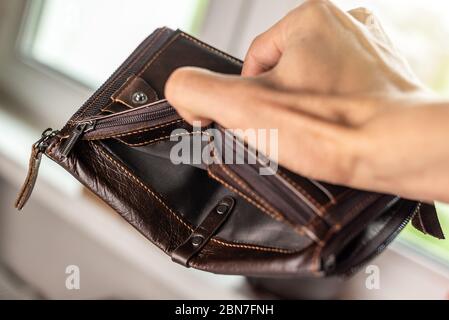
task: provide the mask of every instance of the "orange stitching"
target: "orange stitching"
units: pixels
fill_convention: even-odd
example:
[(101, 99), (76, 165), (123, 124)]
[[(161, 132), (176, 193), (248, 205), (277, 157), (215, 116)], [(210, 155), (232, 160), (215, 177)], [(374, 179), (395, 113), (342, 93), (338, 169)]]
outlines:
[[(77, 120), (83, 116), (87, 110), (89, 110), (94, 103), (98, 100), (102, 93), (103, 93), (112, 86), (113, 83), (120, 77), (126, 72), (133, 67), (138, 60), (145, 54), (147, 49), (159, 39), (163, 33), (167, 31), (167, 27), (166, 29), (165, 27), (160, 30), (148, 44), (143, 48), (142, 47), (142, 52), (136, 56), (132, 62), (118, 75), (116, 79), (114, 79), (115, 81), (111, 81), (108, 86), (104, 88), (90, 104), (86, 106), (79, 116), (75, 119), (73, 120)], [(73, 122), (72, 120), (68, 122)]]
[[(139, 184), (143, 188), (167, 209), (178, 221), (186, 227), (192, 232), (195, 230), (185, 222), (166, 204), (150, 189), (124, 167), (103, 151), (100, 147), (93, 143), (89, 142), (90, 145), (104, 156), (119, 168), (129, 177)], [(280, 253), (291, 253), (290, 251), (278, 248), (265, 247), (261, 246), (244, 244), (237, 244), (230, 242), (229, 243), (215, 238), (211, 238), (211, 241), (218, 243), (225, 246), (242, 248), (249, 249), (264, 251), (272, 251)]]
[[(264, 203), (268, 205), (268, 208), (266, 208), (261, 204), (257, 203), (256, 200), (254, 200), (250, 198), (249, 197), (230, 185), (219, 178), (210, 171), (210, 168), (208, 168), (208, 174), (214, 179), (232, 191), (240, 195), (241, 196), (250, 203), (252, 204), (267, 214), (271, 217), (276, 220), (280, 220), (284, 221), (283, 217), (277, 212), (262, 199), (261, 198), (263, 204)], [(219, 160), (216, 155), (215, 150), (214, 148), (212, 151), (215, 159)], [(303, 234), (301, 229), (299, 227), (296, 231), (301, 234)], [(210, 136), (207, 132), (203, 132), (208, 135), (209, 135), (209, 142), (211, 142), (210, 137)], [(223, 169), (224, 169), (224, 165), (220, 165)], [(239, 182), (234, 180), (236, 182), (240, 185)]]
[(242, 62), (235, 58), (229, 55), (200, 41), (184, 33), (181, 33), (180, 35), (185, 38), (208, 50), (222, 57), (239, 65), (243, 64), (242, 63)]
[(336, 204), (337, 204), (338, 200), (339, 200), (349, 193), (351, 190), (352, 189), (347, 189), (335, 196), (334, 197), (334, 202), (329, 202), (323, 206), (323, 209), (327, 209), (332, 206)]
[[(228, 176), (241, 187), (251, 194), (257, 199), (252, 201), (259, 201), (263, 204), (264, 203), (268, 208), (266, 210), (271, 209), (272, 211), (278, 218), (271, 216), (276, 219), (287, 223), (292, 226), (294, 230), (302, 235), (306, 235), (315, 242), (319, 243), (323, 242), (319, 238), (309, 227), (311, 226), (313, 227), (315, 223), (319, 222), (316, 216), (312, 218), (305, 224), (300, 225), (296, 225), (285, 218), (285, 216), (276, 210), (264, 200), (252, 191), (247, 188), (239, 178), (231, 174), (231, 172), (227, 170), (223, 164), (218, 164)], [(219, 182), (224, 183), (222, 180), (219, 180), (215, 177)], [(250, 199), (247, 195), (245, 199)], [(240, 192), (239, 194), (243, 196)]]
[(112, 138), (117, 138), (131, 135), (136, 134), (142, 133), (153, 130), (162, 128), (181, 122), (185, 121), (181, 119), (170, 122), (161, 125), (150, 127), (143, 129), (126, 133), (114, 135), (115, 134), (110, 135), (106, 135), (98, 137), (86, 139), (90, 141), (97, 140)]
[(162, 141), (173, 137), (182, 136), (187, 136), (197, 134), (202, 134), (206, 132), (200, 131), (193, 131), (195, 132), (182, 133), (165, 136), (161, 137), (151, 140), (140, 143), (134, 144), (128, 143), (121, 140), (118, 140), (121, 142), (129, 146), (133, 147), (137, 147), (152, 144), (150, 143)]
[(291, 250), (272, 247), (261, 247), (256, 245), (246, 244), (227, 243), (216, 238), (213, 238), (212, 241), (227, 247), (235, 247), (248, 249), (252, 249), (262, 251), (266, 251), (279, 253), (288, 254), (296, 253), (301, 251), (304, 249), (298, 250)]
[[(332, 228), (331, 227), (323, 239), (323, 243), (321, 244), (316, 248), (311, 261), (315, 261), (316, 269), (318, 269), (319, 263), (319, 258), (326, 242), (338, 231), (340, 230), (342, 226), (341, 223), (337, 223), (339, 224), (335, 224)], [(353, 207), (352, 208), (347, 214), (349, 216), (353, 214), (353, 213), (361, 208), (373, 198), (377, 196), (375, 195), (370, 195), (357, 205)]]
[(276, 213), (277, 216), (282, 217), (282, 216), (279, 212), (263, 199), (257, 195), (254, 191), (250, 190), (244, 183), (244, 182), (237, 177), (231, 172), (222, 164), (218, 164), (221, 169), (235, 182), (243, 189), (252, 195), (255, 199), (268, 208), (273, 212)]
[[(159, 50), (137, 75), (140, 78), (144, 72), (145, 73), (148, 69), (159, 57), (162, 53), (166, 50), (181, 36), (185, 38), (214, 53), (223, 57), (228, 60), (241, 65), (240, 61), (218, 50), (203, 43), (196, 39), (189, 36), (184, 33), (180, 33), (175, 36)], [(129, 84), (117, 93), (120, 94), (130, 86), (130, 82)]]
[(217, 161), (217, 165), (235, 182), (243, 189), (249, 193), (253, 195), (254, 199), (255, 202), (259, 201), (261, 206), (263, 206), (268, 210), (274, 214), (276, 216), (271, 216), (274, 218), (278, 220), (285, 220), (282, 214), (281, 214), (276, 210), (268, 203), (263, 199), (261, 198), (251, 190), (240, 180), (223, 165), (218, 157), (215, 152), (215, 147), (214, 145), (213, 154), (214, 157)]
[[(327, 219), (333, 220), (333, 217), (330, 216), (330, 212), (326, 210), (336, 204), (339, 199), (348, 194), (351, 190), (345, 190), (336, 196), (333, 197), (333, 201), (330, 201), (324, 205), (319, 205), (317, 201), (310, 196), (310, 198), (308, 197), (306, 191), (282, 172), (279, 169), (279, 174), (295, 187), (299, 188), (303, 190), (304, 190), (306, 196), (310, 201), (314, 202), (314, 205), (318, 206), (317, 208), (320, 212), (319, 216), (326, 220)], [(315, 221), (315, 217), (313, 217), (307, 222), (307, 226), (312, 225)]]
[[(112, 112), (114, 111), (107, 109), (111, 106), (117, 103), (114, 101), (112, 101), (104, 107), (102, 108), (101, 109), (102, 112), (106, 112), (111, 114), (115, 114), (115, 112)], [(128, 109), (134, 109), (129, 107), (125, 105), (123, 105)]]
[[(157, 52), (153, 57), (143, 68), (138, 74), (139, 78), (163, 52), (181, 36), (193, 42), (209, 51), (221, 56), (226, 59), (239, 65), (243, 64), (239, 60), (232, 57), (214, 48), (209, 46), (202, 42), (184, 33), (179, 33), (173, 37), (170, 41)], [(121, 76), (133, 66), (137, 60), (141, 58), (149, 47), (160, 38), (160, 36), (168, 29), (164, 28), (157, 34), (156, 34), (154, 39), (148, 43), (146, 47), (142, 49), (142, 51), (127, 68), (123, 70), (119, 76)], [(100, 93), (81, 113), (75, 120), (81, 118), (85, 113), (99, 98)], [(110, 81), (112, 82), (107, 87), (102, 90), (102, 93), (111, 87), (114, 81)], [(129, 87), (130, 83), (127, 86), (118, 92), (119, 94)], [(68, 122), (72, 123), (72, 120)]]
[(255, 206), (259, 209), (264, 212), (272, 218), (279, 221), (279, 220), (284, 221), (283, 217), (279, 216), (278, 216), (274, 213), (269, 211), (269, 209), (258, 203), (257, 202), (238, 190), (227, 183), (220, 178), (218, 177), (209, 170), (208, 169), (208, 174), (214, 179), (216, 180), (230, 190), (238, 194), (247, 201)]
[[(135, 181), (167, 209), (178, 221), (192, 232), (193, 228), (191, 227), (177, 216), (170, 207), (163, 202), (160, 198), (147, 187), (136, 177), (125, 168), (113, 159), (102, 150), (96, 144), (89, 142), (92, 147), (105, 156), (108, 160), (117, 165), (120, 169), (124, 171), (126, 175)], [(220, 240), (216, 238), (212, 238), (209, 240), (218, 244), (229, 247), (240, 248), (246, 249), (263, 251), (280, 253), (285, 254), (289, 254), (299, 252), (304, 250), (291, 250), (278, 248), (258, 246), (258, 245), (227, 242)], [(251, 199), (226, 183), (208, 171), (209, 175), (215, 179), (220, 182), (231, 190), (237, 193), (251, 203), (264, 212), (271, 216), (271, 214), (263, 207), (256, 203)], [(54, 157), (54, 150), (62, 143), (63, 139), (59, 139), (48, 152), (49, 155)], [(301, 229), (295, 228), (298, 233), (304, 232)], [(164, 138), (169, 138), (169, 136)], [(202, 132), (206, 134), (206, 132)]]
[[(243, 197), (246, 200), (276, 220), (279, 220), (288, 223), (298, 234), (303, 235), (308, 234), (311, 239), (315, 242), (319, 243), (323, 242), (315, 234), (312, 230), (309, 230), (309, 228), (314, 226), (314, 224), (318, 222), (316, 217), (312, 219), (303, 225), (295, 225), (288, 220), (281, 214), (275, 210), (262, 199), (253, 193), (256, 198), (257, 199), (252, 199), (248, 196), (239, 191), (225, 182), (221, 179), (214, 175), (208, 170), (209, 174), (215, 179), (231, 190)], [(194, 131), (196, 132), (183, 133), (161, 137), (148, 141), (137, 144), (130, 144), (120, 140), (119, 141), (129, 146), (133, 147), (137, 147), (150, 144), (151, 143), (158, 142), (177, 136), (186, 136), (194, 134), (203, 134), (208, 135), (208, 133), (203, 131)], [(247, 191), (252, 193), (251, 191), (250, 191), (238, 181), (232, 177), (230, 178), (234, 181)], [(268, 208), (261, 204), (256, 201), (260, 201), (268, 206)], [(229, 176), (229, 171), (225, 169), (224, 170)], [(225, 168), (221, 164), (220, 167)], [(306, 234), (304, 230), (308, 230)]]
[[(162, 53), (166, 50), (179, 38), (179, 34), (177, 34), (158, 51), (152, 58), (152, 59), (147, 62), (147, 63), (138, 74), (138, 75), (136, 76), (141, 77), (142, 74), (146, 72), (149, 67), (157, 60)], [(128, 85), (126, 88), (130, 85), (128, 83)]]
[[(257, 200), (250, 199), (249, 197), (239, 192), (234, 188), (226, 184), (227, 187), (238, 193), (248, 201), (249, 201), (255, 205), (264, 212), (268, 214), (273, 218), (279, 220), (286, 221), (283, 215), (281, 214), (265, 201), (250, 190), (241, 182), (237, 180), (234, 175), (230, 173), (224, 165), (220, 164), (219, 165), (231, 179), (248, 192), (252, 194)], [(177, 136), (186, 136), (196, 134), (203, 134), (208, 135), (208, 133), (203, 131), (196, 131), (196, 132), (176, 134), (177, 135), (170, 135), (135, 144), (129, 143), (119, 140), (121, 142), (132, 147), (137, 147), (147, 145), (151, 143), (162, 141)], [(319, 206), (315, 199), (314, 199), (302, 188), (283, 173), (280, 170), (279, 174), (295, 187), (300, 188), (305, 192), (306, 197), (316, 205), (322, 208), (326, 208), (334, 203), (330, 202), (325, 207)], [(109, 136), (112, 138), (117, 138), (147, 131), (148, 131), (184, 121), (181, 119), (162, 125), (115, 136)], [(303, 228), (307, 229), (315, 226), (313, 225), (319, 221), (315, 217), (300, 227), (299, 231), (303, 234)], [(336, 200), (349, 192), (349, 189), (336, 196)], [(87, 139), (90, 141), (105, 138), (107, 136), (93, 139)], [(223, 181), (214, 176), (213, 177), (221, 183), (225, 184)], [(297, 225), (292, 226), (297, 230)], [(260, 200), (261, 204), (255, 203)]]
[(318, 201), (314, 198), (303, 188), (298, 184), (291, 179), (285, 174), (282, 171), (278, 170), (278, 174), (290, 183), (294, 187), (298, 190), (297, 191), (304, 195), (308, 200), (312, 202), (312, 203), (320, 213), (320, 217), (323, 213), (322, 205), (318, 203)]
[[(139, 77), (134, 76), (134, 77), (133, 81), (131, 81), (126, 85), (125, 89), (123, 89), (116, 93), (118, 94), (114, 95), (117, 97), (115, 98), (111, 97), (112, 101), (116, 103), (119, 103), (130, 109), (132, 109), (135, 107), (131, 106), (130, 106), (124, 101), (119, 98), (123, 92), (124, 90), (129, 88), (129, 87), (133, 82), (136, 78), (140, 78), (142, 80), (146, 83), (147, 82), (143, 79)], [(158, 102), (156, 101), (160, 100), (157, 93), (154, 88), (147, 84), (148, 86), (154, 94), (154, 101), (152, 102)], [(128, 81), (132, 76), (125, 80)]]
[(324, 238), (322, 242), (318, 245), (313, 254), (311, 260), (312, 262), (310, 266), (310, 270), (315, 271), (319, 270), (320, 262), (320, 257), (322, 250), (324, 246), (334, 233), (341, 229), (341, 224), (337, 224), (330, 228), (330, 229)]
[[(154, 193), (147, 187), (136, 177), (102, 150), (101, 150), (99, 146), (91, 142), (88, 142), (91, 146), (103, 155), (110, 161), (119, 167), (129, 177), (139, 184), (143, 188), (159, 202), (182, 224), (186, 227), (193, 233), (193, 228), (191, 227), (177, 216), (175, 212), (167, 205)], [(303, 250), (296, 250), (298, 251), (276, 248), (259, 246), (251, 244), (243, 244), (230, 242), (226, 242), (219, 240), (215, 238), (211, 238), (211, 242), (212, 241), (225, 246), (239, 248), (249, 249), (263, 251), (270, 251), (285, 254), (299, 252)], [(261, 206), (248, 197), (229, 185), (225, 182), (217, 177), (208, 170), (209, 175), (230, 189), (238, 194), (264, 212), (271, 216), (267, 209)], [(48, 153), (52, 155), (55, 149), (63, 142), (61, 138), (52, 148)], [(303, 235), (303, 230), (295, 227), (295, 231)]]
[[(179, 34), (175, 36), (167, 43), (157, 52), (155, 54), (147, 63), (137, 75), (137, 77), (141, 77), (141, 76), (164, 51), (178, 38)], [(122, 94), (122, 92), (129, 88), (132, 82), (130, 82), (123, 88), (117, 92), (117, 96), (118, 95)]]
[(194, 231), (193, 228), (180, 218), (163, 200), (159, 198), (160, 197), (145, 185), (135, 176), (131, 173), (124, 167), (107, 154), (102, 150), (96, 144), (89, 142), (94, 149), (95, 149), (108, 159), (108, 160), (114, 164), (123, 171), (126, 175), (132, 179), (137, 183), (156, 199), (159, 203), (173, 215), (178, 221), (192, 232)]

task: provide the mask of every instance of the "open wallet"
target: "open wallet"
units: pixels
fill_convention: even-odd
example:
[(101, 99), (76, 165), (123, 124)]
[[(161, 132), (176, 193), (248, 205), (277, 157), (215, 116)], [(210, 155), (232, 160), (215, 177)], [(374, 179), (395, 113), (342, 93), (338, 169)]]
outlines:
[[(270, 277), (282, 276), (295, 277), (349, 275), (383, 251), (412, 218), (414, 226), (423, 232), (439, 238), (444, 238), (434, 206), (390, 195), (356, 190), (305, 178), (279, 166), (274, 174), (258, 174), (266, 162), (228, 164), (224, 161), (195, 164), (174, 164), (170, 159), (170, 152), (176, 142), (175, 138), (201, 136), (207, 133), (205, 128), (194, 128), (182, 119), (164, 98), (164, 87), (167, 79), (174, 70), (183, 66), (196, 66), (227, 74), (240, 74), (242, 65), (241, 61), (200, 41), (181, 31), (161, 28), (149, 36), (118, 69), (72, 117), (60, 131), (46, 130), (39, 141), (33, 145), (28, 176), (16, 202), (16, 208), (22, 209), (34, 186), (42, 154), (55, 161), (111, 207), (149, 240), (179, 264), (214, 273)], [(217, 159), (223, 158), (225, 151), (231, 152), (228, 144), (212, 151)], [(226, 136), (226, 131), (218, 123), (209, 125)], [(230, 139), (208, 139), (213, 145)], [(244, 148), (250, 148), (240, 141), (230, 141), (242, 144)]]

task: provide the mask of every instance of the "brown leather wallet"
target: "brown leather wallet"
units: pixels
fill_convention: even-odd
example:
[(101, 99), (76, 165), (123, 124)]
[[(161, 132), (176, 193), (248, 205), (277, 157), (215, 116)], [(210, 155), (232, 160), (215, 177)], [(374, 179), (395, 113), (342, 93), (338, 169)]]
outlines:
[[(261, 276), (321, 276), (350, 274), (383, 250), (414, 216), (414, 226), (424, 232), (443, 239), (443, 234), (432, 206), (392, 195), (361, 191), (312, 180), (296, 175), (281, 167), (272, 175), (259, 175), (258, 170), (265, 164), (257, 162), (250, 164), (228, 164), (224, 161), (198, 165), (174, 164), (169, 157), (175, 136), (193, 137), (207, 135), (206, 128), (195, 129), (183, 120), (164, 98), (164, 85), (171, 72), (182, 66), (196, 66), (227, 74), (240, 74), (242, 62), (180, 31), (161, 28), (148, 37), (122, 65), (72, 117), (60, 131), (46, 130), (40, 140), (33, 145), (29, 173), (15, 206), (19, 209), (23, 207), (33, 188), (42, 154), (46, 155), (64, 168), (83, 184), (107, 203), (147, 238), (177, 262), (185, 266), (216, 273)], [(213, 156), (222, 160), (227, 146), (221, 146)], [(225, 135), (226, 131), (217, 124), (210, 126)], [(175, 128), (181, 132), (174, 135)]]

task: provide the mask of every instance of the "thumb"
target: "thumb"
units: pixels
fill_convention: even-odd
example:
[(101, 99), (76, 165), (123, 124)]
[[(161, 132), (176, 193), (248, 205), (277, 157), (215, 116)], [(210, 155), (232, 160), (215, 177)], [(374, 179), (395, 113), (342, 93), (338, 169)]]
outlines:
[(251, 96), (250, 87), (254, 87), (250, 79), (244, 78), (239, 76), (220, 74), (207, 70), (194, 67), (183, 67), (174, 71), (169, 78), (165, 87), (165, 95), (170, 104), (174, 107), (183, 118), (190, 123), (197, 121), (201, 121), (202, 126), (206, 125), (212, 121), (219, 122), (223, 125), (232, 125), (232, 119), (240, 118), (249, 116), (246, 111), (250, 111), (245, 107), (247, 98)]

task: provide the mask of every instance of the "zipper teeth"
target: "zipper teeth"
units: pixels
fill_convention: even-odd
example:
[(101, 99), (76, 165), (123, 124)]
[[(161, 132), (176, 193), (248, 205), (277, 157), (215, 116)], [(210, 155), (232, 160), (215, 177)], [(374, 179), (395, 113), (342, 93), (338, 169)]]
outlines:
[(415, 210), (404, 219), (395, 231), (376, 249), (377, 250), (367, 257), (361, 262), (350, 268), (348, 272), (345, 273), (346, 276), (350, 276), (359, 270), (362, 266), (366, 264), (366, 262), (375, 258), (383, 252), (384, 250), (396, 237), (408, 224), (414, 215), (419, 211), (421, 206), (419, 204)]
[[(301, 208), (307, 212), (307, 216), (302, 215), (297, 213), (296, 215), (284, 214), (290, 220), (298, 222), (302, 224), (306, 223), (310, 217), (308, 213), (309, 209), (314, 214), (321, 218), (321, 213), (317, 207), (318, 203), (314, 204), (306, 195), (298, 191), (290, 182), (286, 180), (281, 176), (278, 173), (274, 172), (274, 178), (281, 183), (282, 186), (289, 188), (291, 193), (292, 193), (301, 200), (301, 202), (305, 204), (305, 208)], [(256, 159), (258, 162), (258, 166), (265, 166), (259, 162), (259, 158), (257, 155), (253, 154), (251, 150), (248, 148), (246, 152)], [(247, 165), (252, 171), (257, 173), (258, 169), (252, 164)], [(239, 144), (244, 144), (239, 139), (234, 141)], [(225, 135), (229, 136), (226, 130)], [(232, 142), (235, 139), (231, 136)], [(326, 223), (326, 219), (322, 219), (325, 223)], [(309, 181), (313, 184), (312, 180), (307, 180)], [(323, 191), (320, 189), (321, 193)], [(313, 197), (310, 195), (311, 199)], [(268, 178), (264, 179), (267, 180)], [(227, 140), (224, 141), (227, 142)]]
[(100, 120), (95, 127), (99, 129), (106, 128), (113, 126), (127, 125), (142, 122), (155, 120), (176, 114), (175, 109), (169, 108), (170, 109), (160, 110), (154, 111), (142, 114), (126, 116), (121, 118)]
[(115, 127), (137, 123), (153, 121), (173, 115), (176, 115), (176, 110), (170, 107), (166, 107), (162, 109), (150, 110), (146, 112), (134, 115), (130, 114), (121, 115), (111, 118), (93, 119), (78, 123), (78, 124), (72, 132), (63, 147), (62, 156), (66, 158), (82, 135), (87, 132), (94, 131), (97, 129), (102, 129), (111, 127)]

